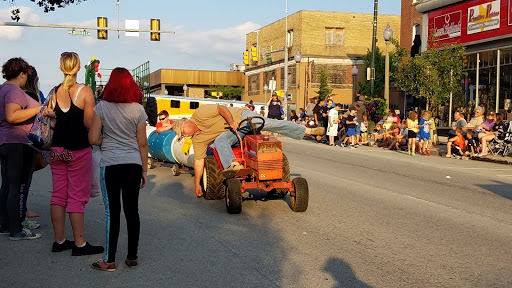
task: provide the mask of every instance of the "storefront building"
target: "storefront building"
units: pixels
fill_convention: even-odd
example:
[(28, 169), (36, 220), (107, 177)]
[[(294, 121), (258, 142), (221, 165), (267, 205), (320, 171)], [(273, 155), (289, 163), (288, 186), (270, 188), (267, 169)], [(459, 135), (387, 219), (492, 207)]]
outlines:
[(461, 81), (463, 95), (458, 95), (468, 104), (478, 106), (482, 104), (487, 111), (510, 112), (510, 103), (512, 88), (512, 0), (498, 0), (494, 1), (484, 0), (461, 1), (453, 0), (425, 0), (416, 6), (417, 11), (423, 14), (422, 50), (428, 49), (425, 35), (434, 35), (433, 42), (440, 46), (445, 43), (457, 43), (466, 46), (466, 53), (463, 60), (466, 74)]

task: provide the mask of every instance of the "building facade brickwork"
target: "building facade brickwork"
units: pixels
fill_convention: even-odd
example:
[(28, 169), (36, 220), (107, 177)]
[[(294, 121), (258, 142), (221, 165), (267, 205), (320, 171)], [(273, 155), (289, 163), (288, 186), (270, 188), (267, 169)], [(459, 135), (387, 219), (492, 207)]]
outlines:
[[(250, 60), (245, 73), (245, 84), (246, 90), (242, 99), (246, 101), (265, 102), (269, 99), (270, 91), (265, 91), (264, 87), (273, 77), (276, 82), (276, 90), (284, 90), (284, 49), (286, 34), (289, 40), (288, 79), (288, 92), (293, 96), (290, 101), (291, 109), (303, 107), (307, 104), (307, 99), (317, 95), (319, 84), (319, 76), (321, 69), (325, 69), (329, 75), (329, 85), (333, 90), (335, 101), (345, 104), (352, 104), (352, 68), (355, 64), (359, 70), (357, 81), (363, 81), (364, 75), (364, 64), (362, 60), (371, 48), (372, 40), (372, 28), (373, 14), (335, 12), (307, 11), (303, 10), (288, 16), (288, 33), (286, 33), (285, 19), (281, 19), (246, 35), (246, 50), (250, 52), (252, 48), (256, 48), (258, 57), (257, 61)], [(395, 32), (395, 38), (400, 38), (400, 16), (394, 15), (379, 15), (377, 29), (377, 46), (385, 52), (385, 43), (382, 37), (382, 33), (388, 23)], [(297, 64), (293, 58), (298, 50), (302, 56), (301, 62)]]

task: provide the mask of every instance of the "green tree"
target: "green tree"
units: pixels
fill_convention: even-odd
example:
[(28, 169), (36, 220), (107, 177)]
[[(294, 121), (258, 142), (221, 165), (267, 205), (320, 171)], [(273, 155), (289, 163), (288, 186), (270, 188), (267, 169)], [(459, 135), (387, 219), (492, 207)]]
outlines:
[(231, 86), (221, 85), (216, 85), (211, 87), (207, 90), (205, 94), (205, 98), (210, 98), (217, 99), (217, 97), (210, 94), (213, 92), (218, 92), (216, 93), (222, 92), (222, 97), (219, 99), (232, 100), (241, 100), (242, 95), (244, 91), (244, 87), (242, 86), (235, 87)]
[[(378, 46), (376, 46), (375, 61), (375, 73), (374, 90), (373, 97), (383, 97), (384, 93), (385, 79), (385, 55), (382, 54)], [(397, 68), (398, 58), (395, 51), (389, 51), (390, 63), (390, 76), (395, 72)], [(362, 82), (358, 82), (359, 89), (363, 95), (370, 95), (371, 83), (369, 80), (365, 80)], [(363, 59), (365, 67), (364, 71), (365, 79), (367, 79), (367, 68), (371, 67), (371, 52), (369, 49), (367, 53)]]
[(319, 78), (320, 85), (319, 86), (319, 91), (315, 92), (318, 94), (318, 98), (321, 100), (325, 99), (330, 93), (331, 95), (332, 90), (328, 85), (328, 78), (329, 76), (326, 70), (321, 68)]
[(462, 92), (461, 81), (463, 65), (462, 57), (465, 51), (465, 47), (457, 44), (446, 44), (439, 46), (435, 44), (430, 44), (431, 48), (414, 57), (409, 57), (409, 53), (407, 49), (401, 47), (396, 40), (392, 42), (396, 48), (399, 61), (397, 70), (393, 74), (396, 85), (407, 93), (414, 96), (426, 98), (427, 104), (430, 110), (443, 104), (448, 100), (450, 93), (454, 95), (460, 95)]

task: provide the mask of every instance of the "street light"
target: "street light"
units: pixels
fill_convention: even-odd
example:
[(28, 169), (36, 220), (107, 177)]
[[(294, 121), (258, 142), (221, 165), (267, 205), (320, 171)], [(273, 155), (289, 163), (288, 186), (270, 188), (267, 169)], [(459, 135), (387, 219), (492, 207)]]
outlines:
[(266, 83), (263, 88), (264, 90), (265, 102), (267, 100), (266, 97), (267, 92), (269, 89), (269, 87)]
[(186, 91), (187, 93), (188, 87), (185, 83), (183, 86), (184, 94), (184, 96), (187, 96)]
[(354, 101), (352, 102), (355, 102), (359, 99), (356, 99), (356, 84), (358, 72), (358, 69), (355, 64), (352, 69), (353, 85), (353, 97)]
[(296, 51), (298, 52), (294, 55), (294, 59), (296, 63), (298, 75), (298, 77), (296, 77), (296, 86), (297, 90), (296, 103), (298, 107), (296, 108), (300, 108), (300, 69), (300, 65), (302, 58), (302, 54), (301, 56), (300, 51)]
[(383, 36), (385, 41), (386, 48), (385, 55), (385, 81), (384, 96), (386, 103), (386, 109), (389, 108), (389, 88), (390, 90), (389, 83), (389, 43), (390, 41), (393, 37), (393, 30), (391, 29), (389, 24), (387, 24), (387, 25), (383, 32)]

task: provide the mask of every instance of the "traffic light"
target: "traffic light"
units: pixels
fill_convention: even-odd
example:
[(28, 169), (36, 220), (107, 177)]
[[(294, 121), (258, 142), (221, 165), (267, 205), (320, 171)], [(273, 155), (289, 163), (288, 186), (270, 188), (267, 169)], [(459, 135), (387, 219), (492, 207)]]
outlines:
[[(102, 28), (107, 28), (108, 26), (108, 22), (106, 17), (97, 17), (97, 27)], [(97, 38), (103, 40), (107, 40), (108, 38), (108, 30), (104, 30), (98, 29), (97, 32)]]
[(247, 50), (244, 52), (243, 53), (244, 64), (247, 65), (249, 64), (249, 53)]
[(96, 60), (94, 61), (95, 73), (98, 73), (99, 71), (100, 65), (100, 61), (98, 60)]
[(256, 47), (252, 47), (251, 50), (251, 54), (252, 60), (253, 62), (257, 62), (258, 60), (257, 49)]
[[(151, 30), (160, 31), (160, 19), (151, 19)], [(151, 32), (150, 35), (150, 40), (153, 41), (160, 41), (160, 33), (158, 32)]]

